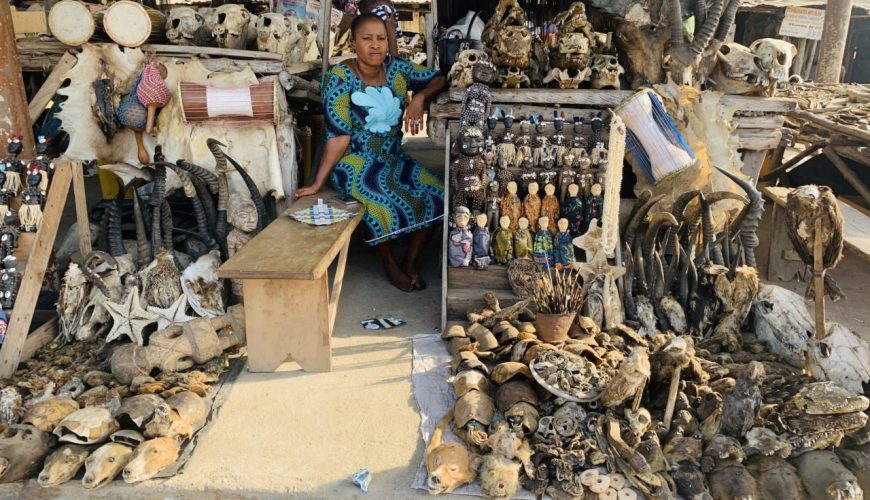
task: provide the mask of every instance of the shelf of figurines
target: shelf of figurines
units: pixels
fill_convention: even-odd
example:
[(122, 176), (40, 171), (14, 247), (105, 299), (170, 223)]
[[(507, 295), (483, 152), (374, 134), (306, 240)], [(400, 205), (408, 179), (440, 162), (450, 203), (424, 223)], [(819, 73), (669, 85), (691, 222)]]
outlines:
[[(548, 115), (514, 116), (510, 109), (500, 112), (494, 109), (484, 124), (457, 124), (451, 132), (445, 169), (448, 186), (445, 199), (442, 326), (464, 319), (468, 310), (483, 309), (483, 293), (490, 290), (503, 308), (520, 300), (515, 291), (522, 268), (541, 269), (568, 268), (577, 260), (573, 240), (588, 233), (597, 235), (598, 222), (590, 229), (593, 220), (602, 221), (608, 170), (613, 168), (609, 151), (611, 138), (608, 113), (592, 110), (573, 110), (576, 114), (569, 116), (551, 108)], [(618, 197), (618, 185), (612, 188)], [(509, 277), (509, 265), (515, 275)]]

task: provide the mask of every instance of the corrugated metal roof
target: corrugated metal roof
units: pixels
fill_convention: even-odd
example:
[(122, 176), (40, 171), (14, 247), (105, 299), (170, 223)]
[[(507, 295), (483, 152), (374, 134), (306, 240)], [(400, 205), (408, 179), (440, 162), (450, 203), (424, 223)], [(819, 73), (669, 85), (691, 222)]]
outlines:
[[(771, 8), (798, 7), (808, 7), (824, 9), (827, 3), (825, 0), (743, 0), (741, 3), (741, 10), (766, 7)], [(870, 0), (853, 0), (853, 7), (866, 10), (870, 10)]]

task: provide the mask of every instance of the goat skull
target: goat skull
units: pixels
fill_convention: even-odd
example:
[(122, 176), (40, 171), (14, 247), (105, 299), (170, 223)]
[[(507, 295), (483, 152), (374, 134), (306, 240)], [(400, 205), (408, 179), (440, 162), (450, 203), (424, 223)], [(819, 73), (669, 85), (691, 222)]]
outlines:
[(165, 27), (166, 31), (166, 36), (171, 44), (190, 46), (203, 44), (203, 41), (211, 38), (210, 30), (206, 25), (205, 17), (190, 7), (179, 7), (171, 10), (168, 14)]

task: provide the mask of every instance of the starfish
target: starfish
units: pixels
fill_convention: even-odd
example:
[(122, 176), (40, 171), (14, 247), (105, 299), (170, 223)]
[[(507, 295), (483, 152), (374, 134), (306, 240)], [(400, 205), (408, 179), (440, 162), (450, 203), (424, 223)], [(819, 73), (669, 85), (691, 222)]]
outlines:
[(107, 343), (124, 335), (140, 346), (144, 345), (143, 331), (147, 326), (158, 321), (158, 315), (143, 309), (140, 302), (138, 287), (134, 286), (129, 292), (121, 303), (106, 301), (105, 306), (112, 318), (113, 325), (106, 339)]
[(572, 240), (572, 243), (577, 247), (585, 251), (586, 258), (586, 262), (592, 262), (596, 254), (601, 250), (603, 245), (602, 240), (602, 228), (598, 226), (598, 219), (592, 219), (586, 233), (577, 237)]
[(196, 316), (191, 316), (187, 315), (188, 300), (186, 294), (181, 294), (168, 308), (162, 308), (154, 306), (147, 306), (147, 311), (158, 315), (158, 330), (162, 330), (173, 324), (182, 323), (196, 318)]
[(598, 249), (587, 262), (574, 262), (574, 267), (582, 276), (584, 283), (589, 283), (596, 278), (603, 274), (610, 273), (612, 280), (616, 280), (626, 273), (626, 268), (619, 266), (611, 266), (607, 261), (606, 255), (600, 244)]

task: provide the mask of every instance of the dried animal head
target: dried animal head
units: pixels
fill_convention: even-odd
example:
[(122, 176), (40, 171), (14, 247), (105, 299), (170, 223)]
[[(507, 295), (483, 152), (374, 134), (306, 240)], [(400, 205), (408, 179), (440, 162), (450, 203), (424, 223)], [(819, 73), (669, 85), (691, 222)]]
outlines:
[(611, 88), (616, 90), (620, 90), (620, 76), (625, 72), (624, 68), (620, 65), (616, 56), (603, 54), (595, 54), (592, 58), (591, 87), (596, 89)]
[(82, 479), (82, 484), (85, 489), (94, 489), (103, 486), (114, 479), (128, 463), (133, 453), (133, 449), (128, 446), (122, 444), (109, 442), (103, 445), (90, 454), (85, 462), (85, 474)]
[(491, 498), (511, 498), (515, 495), (519, 488), (519, 472), (522, 465), (504, 457), (495, 455), (486, 455), (481, 460), (480, 466), (478, 471), (482, 490), (485, 495)]
[(38, 469), (43, 460), (54, 444), (54, 437), (30, 425), (9, 425), (0, 432), (0, 483), (7, 483), (24, 480), (32, 476)]
[(249, 35), (256, 32), (253, 30), (256, 17), (254, 16), (242, 6), (237, 4), (225, 4), (216, 8), (215, 12), (216, 16), (216, 21), (212, 33), (218, 46), (223, 48), (240, 49), (244, 49), (247, 45), (250, 39), (255, 38)]
[(257, 34), (257, 49), (261, 51), (268, 51), (274, 53), (281, 53), (280, 48), (280, 42), (290, 28), (292, 20), (282, 14), (276, 13), (266, 13), (261, 15), (256, 19), (255, 27)]
[(797, 54), (797, 49), (793, 44), (779, 39), (765, 38), (754, 41), (750, 46), (750, 49), (757, 58), (757, 64), (766, 75), (769, 80), (770, 89), (769, 94), (771, 97), (775, 92), (775, 87), (778, 82), (784, 82), (788, 80), (791, 66), (794, 58)]
[(67, 444), (60, 447), (46, 458), (43, 468), (37, 479), (38, 484), (43, 487), (53, 487), (58, 486), (72, 479), (78, 472), (84, 464), (90, 452), (88, 447), (80, 445)]
[(202, 256), (184, 270), (181, 279), (181, 286), (191, 306), (197, 314), (206, 317), (219, 316), (225, 314), (224, 291), (223, 281), (217, 275), (217, 269), (220, 265), (219, 253), (215, 250)]
[(169, 11), (166, 18), (166, 22), (165, 26), (167, 38), (171, 44), (187, 46), (200, 46), (209, 45), (212, 40), (211, 26), (206, 23), (206, 17), (201, 13), (189, 7), (176, 7)]
[(75, 400), (71, 399), (52, 398), (52, 399), (37, 403), (29, 407), (21, 423), (30, 424), (45, 432), (52, 432), (57, 424), (70, 414), (79, 409), (79, 405)]
[(97, 407), (85, 407), (70, 414), (57, 425), (52, 434), (58, 436), (60, 442), (79, 444), (97, 444), (107, 441), (110, 435), (118, 429), (118, 424), (108, 409)]
[(489, 61), (489, 57), (483, 50), (475, 49), (467, 49), (460, 52), (457, 56), (455, 61), (448, 74), (452, 87), (467, 87), (474, 83), (473, 74), (473, 68), (475, 64), (481, 61)]
[(174, 463), (180, 454), (180, 446), (176, 439), (168, 437), (159, 437), (144, 442), (136, 448), (129, 462), (123, 470), (123, 477), (125, 482), (132, 483), (143, 481), (153, 477)]

